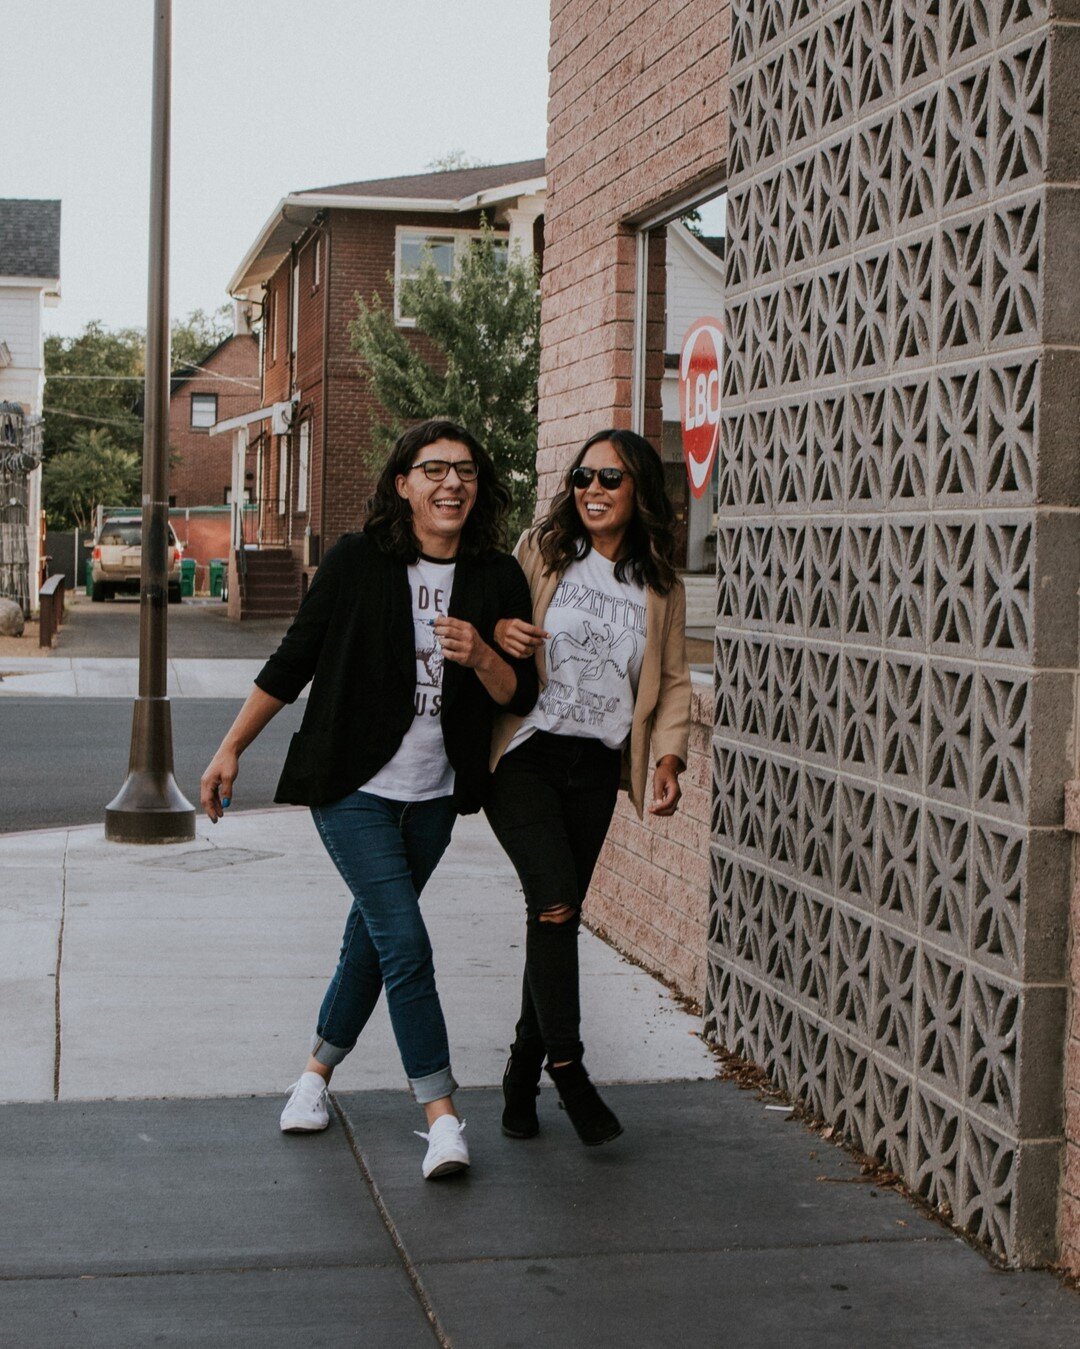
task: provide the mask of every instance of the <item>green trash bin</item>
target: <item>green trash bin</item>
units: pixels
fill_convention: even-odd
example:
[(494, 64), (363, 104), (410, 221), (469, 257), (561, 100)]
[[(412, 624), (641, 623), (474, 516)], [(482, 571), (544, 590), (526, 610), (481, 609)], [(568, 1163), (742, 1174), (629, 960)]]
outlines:
[(93, 578), (92, 573), (93, 565), (91, 560), (87, 560), (85, 564), (85, 591), (87, 598), (92, 598), (93, 590)]
[(222, 594), (224, 574), (226, 564), (224, 559), (209, 559), (209, 588), (211, 597), (220, 599)]
[(196, 559), (192, 558), (181, 558), (181, 595), (185, 597), (193, 597), (195, 593)]

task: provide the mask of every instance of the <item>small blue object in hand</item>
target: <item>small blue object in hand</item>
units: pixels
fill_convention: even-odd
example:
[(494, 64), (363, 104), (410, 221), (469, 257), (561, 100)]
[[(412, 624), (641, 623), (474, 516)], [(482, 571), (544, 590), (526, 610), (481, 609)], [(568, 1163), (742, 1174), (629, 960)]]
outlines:
[(222, 803), (223, 807), (228, 807), (231, 802), (231, 798), (227, 797), (222, 797)]

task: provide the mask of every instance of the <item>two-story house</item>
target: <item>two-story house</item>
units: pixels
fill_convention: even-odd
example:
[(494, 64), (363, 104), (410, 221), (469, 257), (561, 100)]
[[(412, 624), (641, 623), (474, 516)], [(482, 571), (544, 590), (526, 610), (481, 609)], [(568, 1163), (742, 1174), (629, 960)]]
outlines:
[(543, 159), (343, 184), (295, 192), (280, 201), (229, 282), (230, 294), (259, 311), (261, 406), (249, 414), (220, 418), (213, 431), (233, 436), (233, 553), (230, 576), (230, 613), (291, 613), (324, 547), (360, 525), (374, 476), (369, 456), (371, 419), (377, 410), (349, 338), (358, 293), (367, 301), (379, 294), (406, 330), (411, 324), (396, 300), (400, 281), (417, 271), (427, 255), (451, 278), (455, 256), (475, 238), (484, 218), (506, 237), (508, 245), (541, 254), (543, 201), (547, 189)]
[(0, 594), (16, 599), (27, 611), (36, 606), (41, 560), (41, 470), (38, 450), (45, 384), (43, 310), (60, 302), (60, 228), (61, 204), (59, 200), (0, 199), (0, 405), (7, 404), (13, 410), (4, 419), (4, 443), (0, 448)]

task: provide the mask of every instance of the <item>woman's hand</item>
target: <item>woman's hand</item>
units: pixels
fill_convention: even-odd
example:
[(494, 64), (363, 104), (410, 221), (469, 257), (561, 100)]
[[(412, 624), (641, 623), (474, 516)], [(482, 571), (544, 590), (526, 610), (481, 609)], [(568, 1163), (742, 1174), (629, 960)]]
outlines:
[(203, 810), (213, 824), (221, 819), (225, 808), (230, 804), (234, 783), (239, 771), (239, 755), (223, 746), (217, 752), (203, 774), (200, 783), (200, 802)]
[(508, 704), (514, 695), (517, 685), (517, 677), (512, 667), (490, 646), (482, 639), (473, 625), (463, 620), (442, 616), (434, 620), (434, 631), (441, 645), (445, 658), (463, 666), (474, 670), (481, 683), (495, 702), (502, 707)]
[(508, 619), (503, 618), (496, 623), (494, 634), (495, 640), (500, 648), (515, 659), (524, 659), (534, 654), (543, 644), (549, 635), (547, 631), (517, 618)]
[(472, 624), (460, 619), (440, 615), (434, 621), (434, 630), (446, 658), (467, 668), (477, 669), (486, 663), (487, 658), (495, 654), (483, 640)]
[(653, 785), (653, 801), (649, 808), (650, 813), (659, 816), (670, 816), (674, 814), (681, 795), (679, 775), (683, 768), (682, 761), (673, 755), (667, 755), (658, 762), (654, 770)]

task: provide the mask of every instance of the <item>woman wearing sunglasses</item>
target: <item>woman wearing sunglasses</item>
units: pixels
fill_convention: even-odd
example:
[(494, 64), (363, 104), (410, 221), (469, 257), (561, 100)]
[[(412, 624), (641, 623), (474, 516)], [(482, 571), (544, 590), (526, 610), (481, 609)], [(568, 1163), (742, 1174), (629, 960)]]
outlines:
[(495, 771), (486, 811), (495, 833), (517, 870), (527, 904), (526, 955), (520, 1018), (504, 1078), (503, 1132), (512, 1138), (532, 1138), (540, 1129), (535, 1105), (543, 1060), (581, 1141), (598, 1145), (618, 1136), (622, 1126), (592, 1085), (583, 1065), (579, 1002), (577, 941), (581, 907), (611, 819), (621, 781), (642, 816), (650, 758), (654, 765), (651, 814), (671, 816), (680, 797), (679, 774), (685, 765), (690, 721), (690, 680), (685, 649), (685, 592), (674, 566), (673, 509), (664, 489), (661, 460), (647, 440), (629, 431), (607, 430), (592, 437), (579, 452), (547, 516), (520, 541), (516, 552), (530, 585), (535, 622), (509, 618), (497, 625), (496, 640), (510, 658), (535, 654), (543, 689), (533, 710), (524, 715), (509, 707), (498, 718), (492, 750)]
[(478, 811), (489, 787), (488, 759), (495, 709), (526, 714), (536, 699), (537, 675), (531, 658), (505, 659), (491, 645), (499, 618), (531, 619), (530, 593), (518, 563), (497, 550), (510, 497), (485, 451), (467, 431), (449, 421), (429, 421), (400, 436), (375, 487), (363, 532), (346, 535), (327, 553), (286, 636), (255, 680), (255, 687), (201, 780), (201, 803), (216, 823), (233, 796), (239, 757), (276, 713), (312, 682), (301, 729), (292, 739), (275, 800), (310, 806), (322, 842), (353, 896), (338, 963), (318, 1013), (308, 1061), (280, 1117), (283, 1132), (315, 1132), (328, 1125), (327, 1088), (334, 1068), (353, 1049), (384, 987), (392, 1024), (410, 1088), (426, 1112), (428, 1146), (421, 1173), (429, 1180), (464, 1168), (470, 1161), (454, 1106), (447, 1033), (435, 983), (431, 946), (418, 903), (420, 893), (448, 844), (456, 814)]

